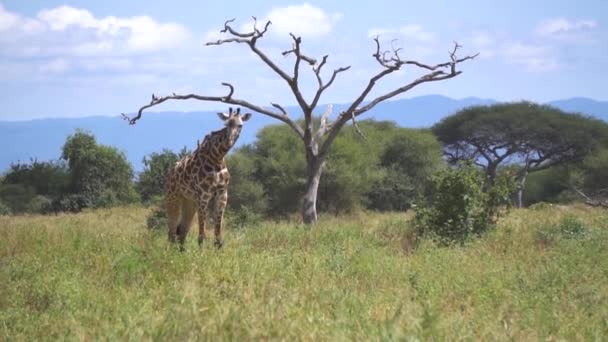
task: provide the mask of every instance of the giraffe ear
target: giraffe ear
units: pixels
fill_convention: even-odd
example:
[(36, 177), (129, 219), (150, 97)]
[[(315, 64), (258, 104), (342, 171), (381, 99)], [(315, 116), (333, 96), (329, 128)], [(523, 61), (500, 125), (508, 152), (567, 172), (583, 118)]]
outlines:
[(224, 121), (227, 121), (225, 120), (229, 119), (229, 115), (225, 113), (221, 112), (218, 112), (217, 114), (220, 119)]
[(247, 113), (242, 116), (242, 121), (244, 122), (250, 119), (252, 115), (251, 113)]

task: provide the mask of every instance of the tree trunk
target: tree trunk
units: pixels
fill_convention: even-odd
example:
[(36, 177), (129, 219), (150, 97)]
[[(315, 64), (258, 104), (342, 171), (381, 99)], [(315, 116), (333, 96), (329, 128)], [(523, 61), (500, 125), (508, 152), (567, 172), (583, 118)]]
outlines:
[(496, 177), (497, 171), (497, 164), (491, 163), (489, 163), (486, 169), (486, 178), (483, 187), (483, 191), (486, 192), (494, 185), (494, 181)]
[(518, 203), (518, 208), (522, 208), (523, 206), (523, 195), (525, 184), (527, 178), (528, 172), (529, 174), (528, 170), (522, 170), (522, 171), (519, 176), (518, 183), (517, 199)]
[(303, 200), (302, 216), (304, 224), (313, 224), (317, 222), (317, 210), (316, 208), (318, 189), (320, 182), (324, 161), (318, 157), (314, 157), (307, 161), (307, 178), (306, 189)]

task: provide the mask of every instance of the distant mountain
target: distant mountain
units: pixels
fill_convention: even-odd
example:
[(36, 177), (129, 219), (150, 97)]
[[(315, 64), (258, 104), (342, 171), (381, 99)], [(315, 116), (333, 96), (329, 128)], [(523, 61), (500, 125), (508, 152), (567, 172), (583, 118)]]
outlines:
[(569, 112), (578, 112), (584, 114), (593, 116), (608, 122), (608, 101), (597, 101), (587, 98), (577, 97), (568, 99), (549, 102), (548, 104)]
[[(119, 117), (95, 117), (56, 119), (44, 119), (15, 122), (0, 122), (0, 172), (6, 170), (12, 162), (27, 162), (32, 158), (43, 160), (58, 159), (61, 153), (61, 148), (67, 136), (79, 128), (90, 131), (96, 136), (99, 143), (115, 146), (124, 151), (136, 170), (142, 170), (142, 160), (145, 155), (167, 148), (173, 150), (178, 150), (185, 146), (192, 148), (196, 145), (197, 139), (202, 139), (209, 131), (219, 129), (222, 125), (214, 112), (167, 112), (157, 113), (149, 112), (136, 125), (130, 126)], [(437, 95), (430, 95), (381, 103), (362, 117), (394, 121), (402, 127), (428, 127), (445, 117), (467, 106), (494, 104), (496, 100), (471, 97), (457, 100)], [(596, 117), (608, 121), (608, 103), (585, 98), (571, 98), (547, 103), (564, 110), (578, 112)], [(244, 127), (239, 143), (241, 145), (253, 142), (259, 129), (269, 124), (278, 124), (276, 120), (263, 115), (255, 115)], [(334, 114), (344, 109), (346, 105), (334, 105)], [(297, 117), (296, 108), (287, 108), (290, 112)], [(319, 112), (325, 110), (324, 106), (319, 106)]]

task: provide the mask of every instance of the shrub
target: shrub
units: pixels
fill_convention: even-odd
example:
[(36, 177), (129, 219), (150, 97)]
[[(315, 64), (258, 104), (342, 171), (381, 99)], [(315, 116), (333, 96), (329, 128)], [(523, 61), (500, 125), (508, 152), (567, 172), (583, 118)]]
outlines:
[(58, 212), (80, 212), (83, 208), (87, 208), (92, 206), (91, 198), (85, 195), (81, 194), (67, 194), (57, 199), (53, 202), (52, 207), (53, 211)]
[(237, 210), (231, 210), (225, 215), (226, 221), (225, 225), (228, 225), (235, 228), (244, 228), (259, 225), (262, 220), (262, 215), (257, 211), (250, 208), (246, 206), (242, 206)]
[(564, 239), (583, 239), (589, 235), (589, 228), (577, 217), (573, 215), (566, 215), (556, 224), (544, 224), (537, 232), (535, 238), (537, 243), (544, 247), (548, 247), (554, 244), (556, 241)]
[(445, 245), (455, 242), (462, 243), (472, 236), (479, 235), (492, 228), (500, 216), (504, 214), (504, 209), (510, 206), (510, 195), (515, 190), (513, 178), (509, 175), (505, 175), (496, 180), (494, 186), (487, 191), (483, 190), (484, 178), (483, 173), (477, 168), (470, 164), (465, 164), (459, 167), (442, 170), (431, 179), (431, 190), (429, 199), (422, 202), (422, 206), (416, 206), (415, 226), (418, 234), (430, 236)]
[(161, 205), (152, 211), (147, 217), (147, 228), (154, 231), (159, 231), (167, 228), (167, 219), (165, 207)]
[(0, 201), (0, 215), (10, 215), (12, 212), (10, 208), (11, 207), (9, 207)]
[(27, 212), (32, 213), (45, 214), (51, 211), (52, 207), (52, 201), (47, 196), (37, 195), (27, 204), (26, 209)]
[(560, 234), (563, 238), (570, 239), (576, 239), (583, 238), (588, 234), (588, 229), (582, 221), (577, 217), (573, 215), (566, 215), (560, 222), (558, 226)]

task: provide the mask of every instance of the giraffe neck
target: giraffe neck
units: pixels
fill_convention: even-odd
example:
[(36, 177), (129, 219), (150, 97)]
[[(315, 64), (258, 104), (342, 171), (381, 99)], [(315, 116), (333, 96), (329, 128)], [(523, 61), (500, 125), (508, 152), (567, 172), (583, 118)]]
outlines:
[(224, 129), (212, 132), (205, 137), (203, 141), (198, 147), (194, 153), (196, 159), (204, 159), (209, 160), (213, 162), (218, 165), (222, 163), (224, 157), (227, 153), (231, 146), (229, 144), (229, 138), (228, 129), (224, 127)]

